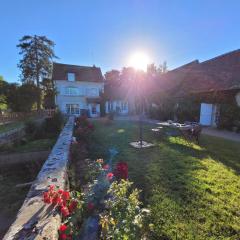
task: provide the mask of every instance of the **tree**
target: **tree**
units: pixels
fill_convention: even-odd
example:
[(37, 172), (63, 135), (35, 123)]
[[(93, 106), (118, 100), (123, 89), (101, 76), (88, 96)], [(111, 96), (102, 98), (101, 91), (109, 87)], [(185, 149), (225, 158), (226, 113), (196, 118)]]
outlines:
[(157, 70), (159, 74), (163, 74), (167, 72), (168, 71), (167, 68), (167, 62), (165, 61), (164, 60), (163, 64), (160, 64)]
[(6, 109), (7, 108), (6, 101), (6, 92), (8, 84), (4, 79), (3, 76), (0, 75), (0, 110)]
[(55, 104), (55, 97), (57, 92), (56, 90), (53, 82), (52, 79), (48, 78), (44, 78), (41, 84), (44, 91), (43, 102), (43, 107), (46, 109), (52, 109), (56, 107)]
[(157, 68), (155, 64), (153, 62), (151, 65), (150, 63), (147, 67), (147, 74), (150, 76), (156, 76), (157, 72)]
[(111, 83), (115, 84), (114, 83), (119, 81), (120, 79), (120, 71), (116, 70), (112, 70), (105, 73), (105, 79), (107, 84), (111, 84)]
[(34, 106), (37, 102), (40, 97), (40, 90), (38, 87), (31, 83), (27, 83), (20, 86), (14, 83), (8, 85), (6, 93), (6, 101), (8, 106), (12, 111), (17, 112), (28, 112), (32, 110)]
[[(38, 35), (30, 36), (26, 35), (21, 38), (17, 47), (21, 49), (19, 53), (23, 56), (18, 65), (22, 73), (21, 77), (22, 83), (34, 83), (40, 89), (40, 83), (43, 78), (50, 76), (52, 69), (52, 61), (56, 56), (53, 50), (55, 43), (44, 36), (36, 36)], [(37, 103), (37, 108), (40, 109), (41, 103), (40, 96)]]

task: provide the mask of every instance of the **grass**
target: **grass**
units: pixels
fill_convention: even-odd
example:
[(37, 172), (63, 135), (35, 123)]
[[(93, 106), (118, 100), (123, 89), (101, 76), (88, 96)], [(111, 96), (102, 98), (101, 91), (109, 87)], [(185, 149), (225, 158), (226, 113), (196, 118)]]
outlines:
[(7, 132), (13, 129), (21, 127), (25, 124), (24, 123), (23, 121), (19, 121), (17, 122), (13, 122), (1, 125), (0, 126), (0, 134), (3, 133)]
[(0, 226), (0, 240), (9, 227), (10, 224), (14, 221), (15, 217), (23, 202), (25, 198), (30, 186), (22, 187), (16, 187), (17, 184), (30, 182), (34, 180), (42, 165), (42, 162), (31, 161), (33, 162), (26, 164), (20, 163), (8, 166), (1, 166), (0, 171)]
[(96, 128), (91, 146), (91, 158), (95, 159), (101, 157), (108, 160), (108, 147), (116, 147), (119, 153), (113, 162), (122, 161), (126, 161), (129, 166), (129, 176), (138, 188), (142, 189), (142, 198), (144, 205), (150, 208), (152, 215), (152, 222), (154, 225), (152, 239), (214, 239), (218, 240), (223, 239), (235, 240), (240, 239), (240, 212), (239, 208), (240, 204), (240, 152), (239, 143), (213, 137), (203, 135), (200, 140), (200, 146), (193, 144), (189, 145), (182, 139), (178, 137), (155, 137), (150, 130), (153, 126), (144, 124), (144, 140), (156, 143), (155, 147), (148, 149), (137, 150), (129, 146), (129, 142), (134, 141), (138, 139), (138, 125), (134, 123), (119, 121), (107, 126), (97, 120), (95, 123)]
[(45, 139), (40, 139), (28, 141), (25, 143), (20, 144), (20, 143), (12, 145), (8, 145), (0, 147), (0, 152), (7, 153), (5, 152), (18, 153), (25, 152), (44, 151), (51, 150), (54, 145), (56, 141), (56, 139), (54, 138), (50, 138)]

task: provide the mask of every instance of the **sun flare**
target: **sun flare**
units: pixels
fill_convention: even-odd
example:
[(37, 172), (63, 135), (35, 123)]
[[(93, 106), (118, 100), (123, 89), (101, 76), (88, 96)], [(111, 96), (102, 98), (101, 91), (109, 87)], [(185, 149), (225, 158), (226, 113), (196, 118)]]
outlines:
[(149, 65), (150, 63), (150, 59), (148, 55), (143, 52), (136, 52), (130, 56), (129, 63), (130, 66), (136, 68), (134, 69), (146, 71), (148, 63)]

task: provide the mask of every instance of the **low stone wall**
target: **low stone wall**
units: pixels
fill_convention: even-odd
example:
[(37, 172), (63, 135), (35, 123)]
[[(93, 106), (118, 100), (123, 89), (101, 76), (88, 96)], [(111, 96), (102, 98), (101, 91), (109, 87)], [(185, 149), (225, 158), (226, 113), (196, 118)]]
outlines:
[(59, 136), (57, 141), (48, 158), (44, 164), (29, 192), (22, 206), (17, 215), (16, 219), (3, 239), (6, 240), (23, 240), (27, 239), (29, 240), (33, 239), (58, 240), (58, 229), (61, 222), (61, 218), (58, 212), (50, 206), (45, 204), (42, 200), (42, 196), (43, 192), (47, 191), (49, 185), (53, 184), (63, 189), (67, 187), (68, 182), (67, 171), (69, 156), (69, 151), (71, 142), (74, 123), (73, 117), (70, 117), (67, 123)]

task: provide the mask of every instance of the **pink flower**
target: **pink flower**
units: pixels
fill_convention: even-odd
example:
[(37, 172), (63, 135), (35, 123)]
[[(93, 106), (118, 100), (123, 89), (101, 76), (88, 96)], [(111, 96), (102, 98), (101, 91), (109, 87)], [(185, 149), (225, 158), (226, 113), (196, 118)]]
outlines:
[(107, 164), (103, 166), (104, 171), (105, 170), (108, 170), (109, 169), (109, 165)]
[(113, 178), (114, 174), (112, 173), (108, 173), (107, 176), (106, 176), (108, 180), (111, 180)]

